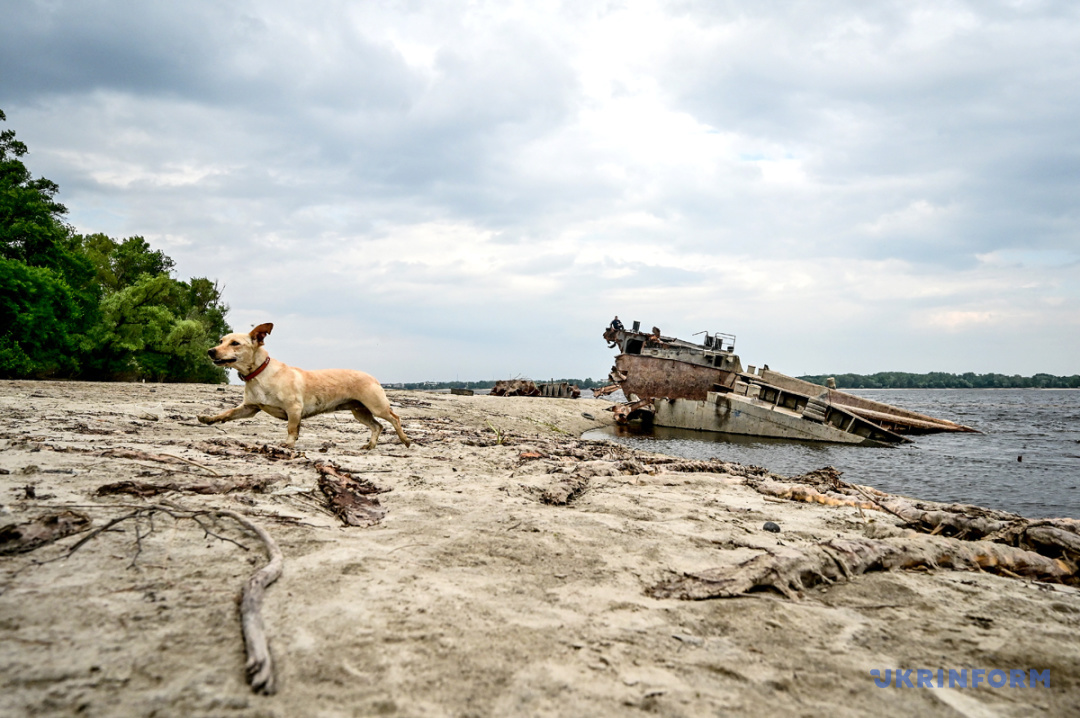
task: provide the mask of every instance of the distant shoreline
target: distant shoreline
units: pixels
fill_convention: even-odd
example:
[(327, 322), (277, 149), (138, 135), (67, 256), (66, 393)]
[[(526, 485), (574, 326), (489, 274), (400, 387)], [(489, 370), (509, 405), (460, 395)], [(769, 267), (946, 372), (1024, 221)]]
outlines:
[(1080, 387), (848, 387), (847, 390), (868, 391), (897, 391), (910, 390), (914, 391), (961, 390), (984, 391), (1021, 390), (1044, 391), (1080, 391)]
[(823, 386), (831, 379), (837, 389), (1023, 389), (1031, 388), (1054, 389), (1060, 388), (1073, 389), (1080, 388), (1080, 375), (1062, 376), (1040, 373), (1025, 377), (1017, 374), (1007, 375), (995, 373), (977, 374), (970, 372), (959, 374), (940, 372), (919, 373), (899, 372), (880, 372), (872, 374), (835, 374), (801, 375), (799, 379)]

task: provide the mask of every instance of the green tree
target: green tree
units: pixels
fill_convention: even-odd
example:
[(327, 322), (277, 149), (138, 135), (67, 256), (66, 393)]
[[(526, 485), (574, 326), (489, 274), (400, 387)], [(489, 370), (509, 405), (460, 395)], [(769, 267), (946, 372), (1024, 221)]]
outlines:
[[(214, 285), (207, 304), (193, 304), (191, 285), (174, 280), (166, 274), (144, 274), (133, 285), (106, 295), (101, 304), (101, 323), (95, 328), (92, 372), (99, 377), (112, 379), (220, 383), (228, 381), (224, 370), (207, 361), (206, 351), (221, 334), (228, 333), (228, 325), (224, 323), (224, 308)], [(192, 281), (204, 290), (208, 280), (201, 279)]]
[(81, 308), (77, 297), (64, 280), (52, 269), (29, 266), (22, 262), (0, 257), (0, 376), (27, 378), (71, 375), (77, 372), (82, 333), (78, 324)]
[[(31, 265), (58, 268), (64, 265), (62, 241), (67, 233), (63, 220), (67, 209), (54, 199), (59, 188), (55, 183), (44, 178), (34, 179), (21, 159), (28, 151), (26, 145), (17, 139), (13, 130), (7, 129), (0, 131), (0, 255)], [(6, 121), (6, 116), (0, 110), (0, 121)]]
[(175, 318), (165, 305), (174, 283), (168, 275), (144, 276), (132, 286), (107, 294), (101, 302), (101, 322), (92, 330), (93, 356), (88, 367), (95, 378), (132, 380), (145, 377), (140, 370), (139, 356), (149, 348), (158, 345), (168, 333)]
[(223, 301), (222, 292), (217, 283), (205, 278), (193, 278), (187, 283), (181, 282), (182, 292), (182, 310), (179, 314), (186, 319), (197, 321), (203, 325), (211, 341), (215, 342), (220, 337), (233, 331), (225, 319), (229, 309)]
[(173, 260), (160, 250), (153, 250), (142, 236), (133, 236), (119, 242), (102, 233), (88, 235), (76, 235), (73, 242), (80, 253), (92, 263), (96, 274), (96, 281), (107, 291), (117, 291), (131, 286), (144, 275), (170, 274), (174, 266)]
[(170, 276), (175, 264), (163, 251), (153, 249), (141, 235), (117, 241), (103, 234), (78, 235), (63, 221), (67, 209), (55, 199), (59, 186), (44, 178), (34, 179), (22, 160), (28, 150), (10, 129), (0, 132), (0, 377), (61, 377), (226, 382), (226, 372), (207, 361), (204, 351), (229, 330), (225, 317), (228, 311), (217, 284), (203, 277), (181, 282)]
[[(96, 321), (97, 303), (102, 293), (96, 282), (92, 263), (79, 252), (69, 227), (62, 221), (67, 209), (54, 199), (59, 187), (45, 178), (34, 179), (21, 158), (27, 154), (27, 145), (16, 139), (14, 131), (6, 129), (0, 132), (0, 259), (4, 261), (0, 281), (0, 375), (23, 377), (71, 376), (78, 373), (81, 355), (87, 346), (86, 332)], [(0, 110), (0, 120), (7, 119)]]

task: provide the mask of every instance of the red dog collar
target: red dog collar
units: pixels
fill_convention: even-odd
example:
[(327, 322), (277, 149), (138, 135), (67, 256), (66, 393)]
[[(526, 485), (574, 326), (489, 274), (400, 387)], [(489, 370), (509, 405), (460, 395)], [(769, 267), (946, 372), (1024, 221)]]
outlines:
[(251, 373), (247, 375), (238, 372), (240, 378), (246, 382), (253, 380), (256, 377), (267, 367), (270, 361), (269, 355), (266, 360), (255, 370)]

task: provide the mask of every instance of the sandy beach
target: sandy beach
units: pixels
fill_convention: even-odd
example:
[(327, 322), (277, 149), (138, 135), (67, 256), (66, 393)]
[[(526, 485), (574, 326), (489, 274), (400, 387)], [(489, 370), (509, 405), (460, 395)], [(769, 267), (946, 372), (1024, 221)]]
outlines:
[[(739, 474), (666, 471), (640, 451), (578, 437), (611, 421), (607, 401), (387, 392), (414, 445), (406, 448), (387, 430), (374, 451), (364, 452), (369, 431), (345, 412), (305, 420), (295, 452), (275, 451), (285, 438), (285, 423), (265, 415), (209, 428), (194, 417), (240, 403), (241, 387), (0, 381), (0, 529), (66, 510), (89, 520), (81, 532), (0, 560), (0, 715), (108, 716), (571, 716), (860, 715), (1011, 716), (1080, 714), (1080, 591), (980, 572), (937, 570), (873, 573), (806, 591), (794, 602), (774, 592), (702, 601), (651, 598), (649, 588), (684, 573), (736, 564), (777, 545), (798, 547), (831, 538), (900, 535), (899, 520), (886, 513), (782, 501), (756, 493)], [(246, 682), (237, 603), (244, 581), (267, 560), (259, 539), (233, 522), (198, 511), (234, 510), (269, 532), (284, 555), (284, 574), (268, 588), (262, 612), (279, 683), (275, 695), (255, 695)], [(874, 669), (1038, 670), (1048, 687), (876, 687)], [(347, 526), (329, 510), (318, 485), (322, 461), (379, 487), (371, 526)], [(98, 491), (124, 481), (172, 488), (154, 496)], [(127, 515), (126, 519), (70, 551), (91, 530)]]

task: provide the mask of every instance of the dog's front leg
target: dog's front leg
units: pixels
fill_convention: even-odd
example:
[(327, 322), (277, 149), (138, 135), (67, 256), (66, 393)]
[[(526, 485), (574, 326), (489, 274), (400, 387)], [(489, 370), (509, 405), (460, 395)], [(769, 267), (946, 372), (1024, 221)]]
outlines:
[(251, 417), (261, 410), (257, 405), (249, 404), (245, 404), (232, 408), (214, 416), (209, 416), (201, 415), (197, 417), (198, 421), (204, 424), (212, 424)]
[(288, 430), (288, 439), (283, 445), (287, 448), (293, 448), (298, 440), (300, 426), (302, 415), (302, 405), (295, 405), (287, 408)]

